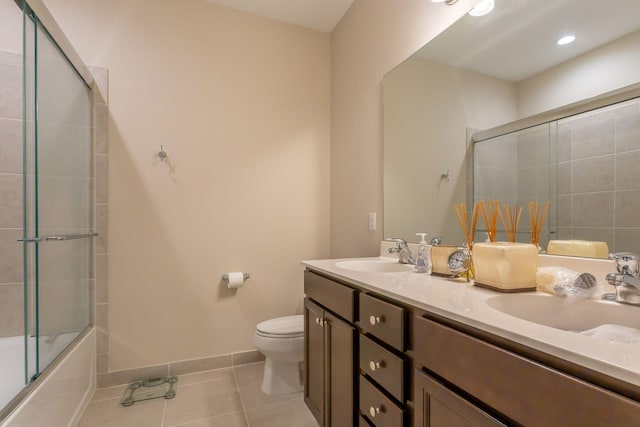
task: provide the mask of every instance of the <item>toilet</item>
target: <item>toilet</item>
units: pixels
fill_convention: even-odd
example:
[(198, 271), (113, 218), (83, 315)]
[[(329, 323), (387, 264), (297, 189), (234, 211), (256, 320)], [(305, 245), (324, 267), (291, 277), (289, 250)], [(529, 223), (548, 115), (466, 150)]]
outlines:
[(271, 395), (297, 392), (303, 390), (301, 363), (304, 359), (304, 315), (292, 315), (267, 320), (258, 324), (254, 336), (254, 346), (266, 356), (263, 379), (261, 388), (264, 393)]

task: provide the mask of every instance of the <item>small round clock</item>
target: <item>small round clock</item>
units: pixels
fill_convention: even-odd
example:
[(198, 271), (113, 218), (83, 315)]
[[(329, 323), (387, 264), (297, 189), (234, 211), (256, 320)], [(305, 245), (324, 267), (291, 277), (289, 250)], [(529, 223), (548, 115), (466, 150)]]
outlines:
[(449, 270), (456, 276), (464, 275), (470, 270), (472, 263), (471, 254), (468, 249), (459, 249), (449, 255), (447, 263)]

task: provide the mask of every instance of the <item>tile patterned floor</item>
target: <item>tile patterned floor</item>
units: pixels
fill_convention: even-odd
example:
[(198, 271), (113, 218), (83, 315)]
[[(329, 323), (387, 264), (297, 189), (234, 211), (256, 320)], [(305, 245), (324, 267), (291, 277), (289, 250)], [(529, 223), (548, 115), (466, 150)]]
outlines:
[(77, 427), (254, 427), (318, 427), (317, 423), (303, 402), (302, 392), (284, 395), (269, 396), (261, 392), (260, 387), (264, 364), (259, 363), (178, 376), (177, 396), (171, 400), (157, 399), (136, 403), (129, 407), (122, 407), (119, 403), (125, 391), (125, 386), (121, 386), (97, 390), (92, 401), (87, 408)]

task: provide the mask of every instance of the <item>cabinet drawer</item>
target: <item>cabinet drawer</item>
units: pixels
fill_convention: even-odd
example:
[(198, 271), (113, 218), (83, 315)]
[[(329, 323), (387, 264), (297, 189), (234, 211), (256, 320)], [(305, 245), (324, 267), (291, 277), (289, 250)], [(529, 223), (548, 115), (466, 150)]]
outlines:
[(359, 299), (359, 323), (362, 329), (390, 345), (401, 351), (405, 351), (406, 347), (406, 312), (404, 308), (395, 305), (365, 294), (360, 294)]
[(406, 361), (384, 348), (365, 336), (360, 335), (360, 353), (359, 362), (360, 370), (374, 380), (389, 392), (393, 396), (401, 402), (406, 401)]
[(305, 294), (309, 297), (350, 322), (355, 322), (355, 312), (356, 290), (338, 283), (319, 275), (309, 271), (305, 271), (304, 276), (304, 288)]
[(414, 317), (414, 362), (425, 367), (490, 407), (521, 425), (532, 426), (584, 426), (591, 425), (640, 426), (640, 403), (563, 373), (481, 340), (423, 317)]
[(363, 376), (360, 376), (360, 412), (366, 416), (371, 423), (378, 427), (401, 427), (405, 425), (405, 411), (396, 405)]

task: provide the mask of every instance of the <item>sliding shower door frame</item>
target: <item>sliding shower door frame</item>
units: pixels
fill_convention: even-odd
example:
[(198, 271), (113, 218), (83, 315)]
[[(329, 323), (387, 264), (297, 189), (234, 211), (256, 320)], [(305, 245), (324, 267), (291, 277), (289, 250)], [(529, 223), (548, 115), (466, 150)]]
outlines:
[[(25, 367), (24, 371), (25, 385), (4, 407), (0, 407), (0, 424), (37, 389), (74, 348), (74, 344), (82, 339), (90, 332), (94, 322), (93, 287), (90, 282), (94, 280), (95, 194), (95, 177), (93, 129), (94, 83), (92, 76), (41, 0), (13, 0), (23, 12), (23, 189), (24, 208), (22, 245), (24, 276), (24, 323)], [(37, 35), (38, 31), (44, 31), (45, 36), (52, 42), (53, 49), (59, 50), (61, 55), (81, 81), (88, 100), (87, 126), (83, 133), (87, 136), (86, 159), (88, 163), (88, 175), (84, 177), (83, 186), (88, 187), (87, 212), (88, 221), (84, 230), (67, 233), (57, 231), (40, 235), (37, 211), (38, 181), (35, 176), (38, 169), (38, 120), (43, 111), (39, 106), (37, 73), (39, 65)], [(38, 283), (41, 279), (38, 264), (42, 245), (49, 247), (56, 245), (77, 244), (82, 241), (81, 246), (87, 250), (84, 260), (87, 277), (83, 283), (86, 287), (86, 294), (82, 293), (85, 305), (82, 326), (73, 332), (74, 338), (45, 366), (38, 361), (37, 352), (34, 360), (33, 351), (28, 351), (37, 341), (41, 331), (38, 317), (41, 307)], [(55, 104), (58, 100), (50, 100), (49, 106), (54, 115), (57, 111)], [(29, 53), (28, 48), (34, 49)]]

